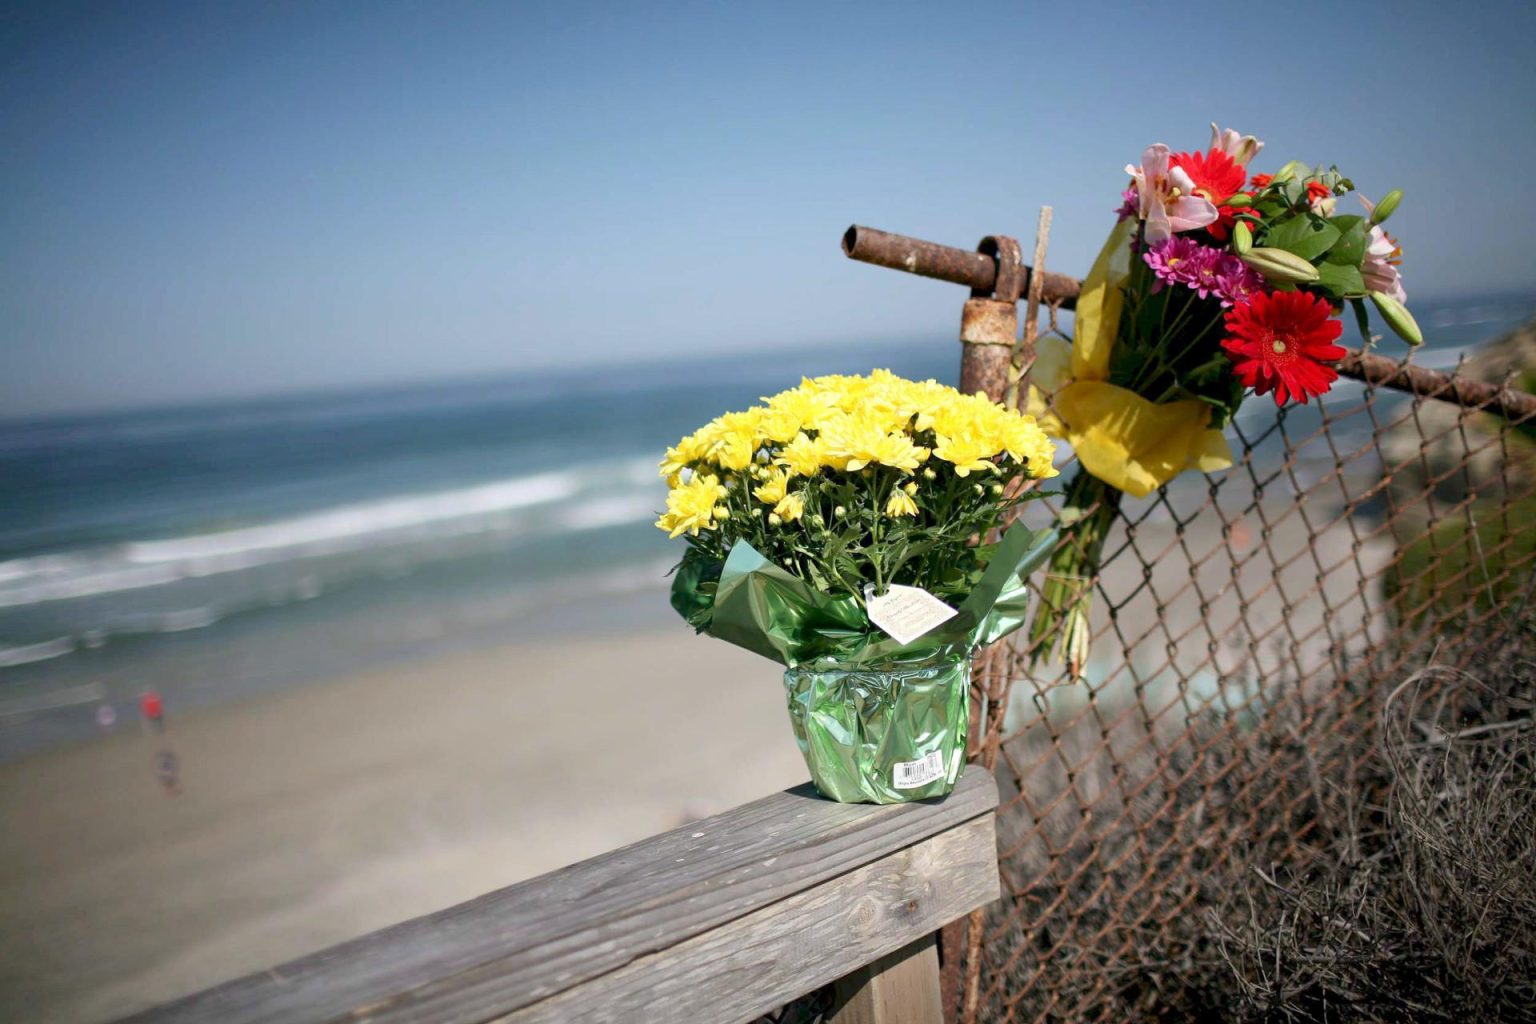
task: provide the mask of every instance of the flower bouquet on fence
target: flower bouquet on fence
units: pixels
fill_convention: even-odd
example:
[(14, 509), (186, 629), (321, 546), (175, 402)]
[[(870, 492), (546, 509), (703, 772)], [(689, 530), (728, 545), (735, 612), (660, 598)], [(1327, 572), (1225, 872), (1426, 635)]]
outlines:
[(1029, 408), (1050, 435), (1070, 442), (1082, 467), (1068, 488), (1061, 521), (1066, 540), (1053, 556), (1029, 639), (1035, 660), (1048, 656), (1059, 642), (1071, 673), (1079, 676), (1088, 657), (1090, 595), (1103, 545), (1123, 492), (1142, 498), (1185, 470), (1215, 471), (1232, 465), (1223, 430), (1248, 394), (1272, 394), (1277, 406), (1326, 393), (1336, 378), (1342, 310), (1349, 305), (1368, 344), (1367, 300), (1396, 333), (1413, 345), (1423, 340), (1409, 312), (1397, 265), (1401, 250), (1381, 226), (1402, 199), (1394, 190), (1375, 205), (1361, 197), (1361, 214), (1340, 212), (1337, 201), (1355, 186), (1336, 169), (1289, 163), (1276, 173), (1248, 175), (1247, 164), (1263, 147), (1257, 139), (1212, 127), (1211, 147), (1206, 152), (1174, 153), (1160, 143), (1146, 149), (1123, 196), (1120, 217), (1079, 293), (1073, 342), (1042, 340), (1031, 378)]
[(1052, 444), (1030, 417), (933, 382), (914, 382), (877, 370), (869, 376), (823, 376), (764, 400), (766, 405), (723, 415), (670, 448), (660, 468), (671, 489), (657, 526), (688, 543), (672, 587), (672, 605), (696, 629), (783, 663), (792, 728), (819, 792), (838, 801), (892, 803), (949, 793), (962, 771), (967, 741), (972, 652), (1023, 625), (1028, 599), (1026, 575), (1047, 558), (1056, 534), (1011, 523), (1016, 507), (1030, 496), (1030, 481), (1055, 475)]

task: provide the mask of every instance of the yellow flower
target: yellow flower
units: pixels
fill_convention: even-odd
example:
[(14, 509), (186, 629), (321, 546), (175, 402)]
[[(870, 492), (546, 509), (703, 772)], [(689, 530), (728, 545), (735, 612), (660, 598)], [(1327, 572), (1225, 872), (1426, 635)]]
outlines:
[(809, 477), (815, 476), (820, 470), (823, 464), (825, 446), (820, 438), (813, 439), (801, 431), (781, 452), (775, 463), (788, 468), (793, 475)]
[(1024, 466), (1028, 475), (1033, 478), (1048, 478), (1058, 475), (1053, 463), (1054, 446), (1032, 417), (1009, 413), (1000, 425), (999, 435), (1004, 451), (1017, 462)]
[(992, 412), (993, 404), (983, 399), (979, 401), (976, 397), (953, 392), (941, 401), (934, 404), (931, 410), (931, 422), (924, 425), (939, 435), (954, 436), (963, 433), (975, 433), (982, 419)]
[(698, 474), (689, 482), (670, 490), (667, 499), (667, 510), (656, 522), (658, 528), (668, 531), (670, 538), (675, 538), (685, 532), (696, 537), (700, 530), (711, 529), (716, 519), (717, 504), (726, 498), (726, 489), (713, 474)]
[(755, 440), (751, 433), (743, 432), (732, 432), (723, 438), (712, 455), (712, 460), (723, 469), (740, 472), (751, 465), (756, 452)]
[(956, 474), (963, 478), (975, 471), (995, 468), (994, 464), (987, 457), (995, 453), (996, 448), (983, 442), (973, 435), (968, 434), (955, 437), (938, 436), (938, 443), (933, 450), (933, 455), (942, 460), (953, 464)]
[(801, 431), (818, 429), (822, 421), (836, 405), (837, 397), (834, 393), (819, 393), (796, 389), (781, 393), (764, 400), (769, 404), (758, 428), (765, 440), (780, 444), (789, 442)]
[(761, 486), (757, 487), (753, 493), (758, 500), (768, 505), (776, 505), (785, 495), (790, 475), (785, 469), (777, 469), (768, 475)]
[(704, 459), (709, 452), (710, 444), (702, 439), (701, 432), (696, 432), (680, 440), (676, 446), (667, 450), (665, 457), (659, 465), (660, 475), (668, 480), (670, 486), (676, 486), (682, 470)]
[(934, 429), (937, 419), (952, 417), (958, 397), (950, 388), (926, 382), (932, 387), (924, 385), (912, 395), (912, 411), (915, 418), (913, 427), (920, 432)]
[[(935, 459), (950, 463), (959, 477), (985, 471), (1012, 476), (1016, 466), (1032, 477), (1055, 475), (1051, 462), (1053, 447), (1037, 422), (978, 395), (964, 395), (934, 381), (909, 381), (879, 368), (866, 376), (830, 375), (802, 380), (799, 386), (762, 399), (763, 405), (721, 415), (668, 449), (658, 467), (670, 486), (666, 509), (656, 524), (673, 537), (718, 528), (731, 535), (738, 528), (725, 498), (741, 487), (762, 509), (754, 521), (776, 527), (806, 518), (805, 492), (791, 489), (796, 478), (815, 478), (827, 471), (848, 475), (843, 482), (865, 490), (877, 486), (875, 467), (890, 467), (905, 475), (883, 504), (886, 517), (919, 516), (919, 479), (937, 480)], [(931, 432), (939, 441), (933, 449), (917, 443)], [(846, 514), (840, 506), (831, 515), (835, 519)], [(820, 523), (820, 514), (810, 514), (811, 522)]]
[(827, 375), (820, 377), (802, 380), (801, 390), (819, 394), (827, 394), (835, 396), (837, 407), (847, 411), (858, 407), (866, 394), (876, 385), (869, 377), (840, 375)]
[(918, 448), (905, 433), (888, 433), (884, 423), (869, 415), (839, 417), (826, 423), (820, 439), (825, 441), (827, 457), (844, 460), (843, 468), (851, 472), (859, 470), (871, 464), (885, 465), (908, 472), (914, 471), (919, 465)]
[(707, 460), (728, 471), (741, 471), (750, 465), (759, 445), (758, 430), (765, 410), (755, 407), (743, 412), (726, 413), (702, 427), (688, 440), (698, 453), (697, 458), (689, 461)]
[(773, 508), (773, 514), (778, 515), (783, 522), (790, 522), (800, 519), (804, 513), (804, 504), (802, 498), (797, 493), (791, 493), (784, 496)]

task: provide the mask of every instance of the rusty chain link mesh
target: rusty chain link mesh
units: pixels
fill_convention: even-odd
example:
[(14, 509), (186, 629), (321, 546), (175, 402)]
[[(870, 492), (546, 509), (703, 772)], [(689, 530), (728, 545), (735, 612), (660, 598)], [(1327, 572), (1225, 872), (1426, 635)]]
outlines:
[[(998, 821), (1003, 900), (971, 923), (964, 1019), (991, 1021), (1123, 1021), (1173, 1019), (1171, 992), (1199, 988), (1202, 968), (1241, 969), (1218, 941), (1236, 892), (1301, 857), (1331, 816), (1357, 814), (1347, 784), (1371, 753), (1364, 734), (1386, 695), (1436, 646), (1441, 665), (1497, 640), (1527, 605), (1536, 576), (1536, 421), (1511, 422), (1477, 408), (1341, 379), (1323, 402), (1277, 410), (1264, 398), (1251, 398), (1232, 427), (1235, 465), (1218, 475), (1186, 474), (1146, 500), (1125, 499), (1093, 583), (1092, 658), (1080, 682), (1053, 661), (1031, 666), (1023, 632), (979, 656), (978, 690), (995, 698), (980, 759), (995, 769), (1002, 795)], [(1027, 518), (1047, 518), (1047, 498)]]

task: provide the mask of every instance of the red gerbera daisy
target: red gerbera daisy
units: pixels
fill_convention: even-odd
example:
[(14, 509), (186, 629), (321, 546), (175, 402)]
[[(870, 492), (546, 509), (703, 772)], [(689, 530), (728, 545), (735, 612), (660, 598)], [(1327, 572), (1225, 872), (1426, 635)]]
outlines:
[(1252, 176), (1251, 183), (1252, 187), (1259, 189), (1265, 188), (1271, 184), (1273, 180), (1273, 176), (1268, 174), (1256, 174)]
[(1343, 324), (1334, 318), (1328, 301), (1307, 292), (1256, 293), (1250, 301), (1236, 306), (1225, 314), (1226, 337), (1220, 343), (1234, 363), (1234, 373), (1244, 386), (1259, 394), (1274, 392), (1277, 407), (1291, 399), (1306, 403), (1309, 396), (1325, 394), (1339, 374), (1329, 363), (1344, 357), (1346, 350), (1334, 343), (1342, 334)]
[(1171, 166), (1182, 168), (1192, 180), (1195, 194), (1206, 198), (1218, 208), (1219, 219), (1205, 228), (1218, 241), (1225, 241), (1229, 236), (1237, 211), (1221, 205), (1244, 187), (1246, 170), (1221, 149), (1213, 149), (1206, 153), (1178, 153), (1171, 157)]

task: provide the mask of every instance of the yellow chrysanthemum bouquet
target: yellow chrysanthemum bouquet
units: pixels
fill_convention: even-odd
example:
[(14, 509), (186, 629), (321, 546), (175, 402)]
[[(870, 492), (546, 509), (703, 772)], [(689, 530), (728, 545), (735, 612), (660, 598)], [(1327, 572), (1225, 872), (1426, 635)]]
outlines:
[(816, 785), (824, 794), (845, 801), (895, 802), (939, 795), (954, 787), (965, 757), (971, 653), (1021, 625), (1028, 597), (1025, 577), (1048, 553), (1049, 536), (1011, 523), (1015, 507), (1032, 496), (1031, 481), (1055, 475), (1052, 444), (1031, 417), (931, 381), (913, 382), (879, 370), (867, 375), (811, 378), (749, 410), (721, 415), (671, 448), (660, 466), (671, 490), (657, 526), (689, 544), (673, 580), (673, 606), (697, 629), (784, 663), (792, 724)]

